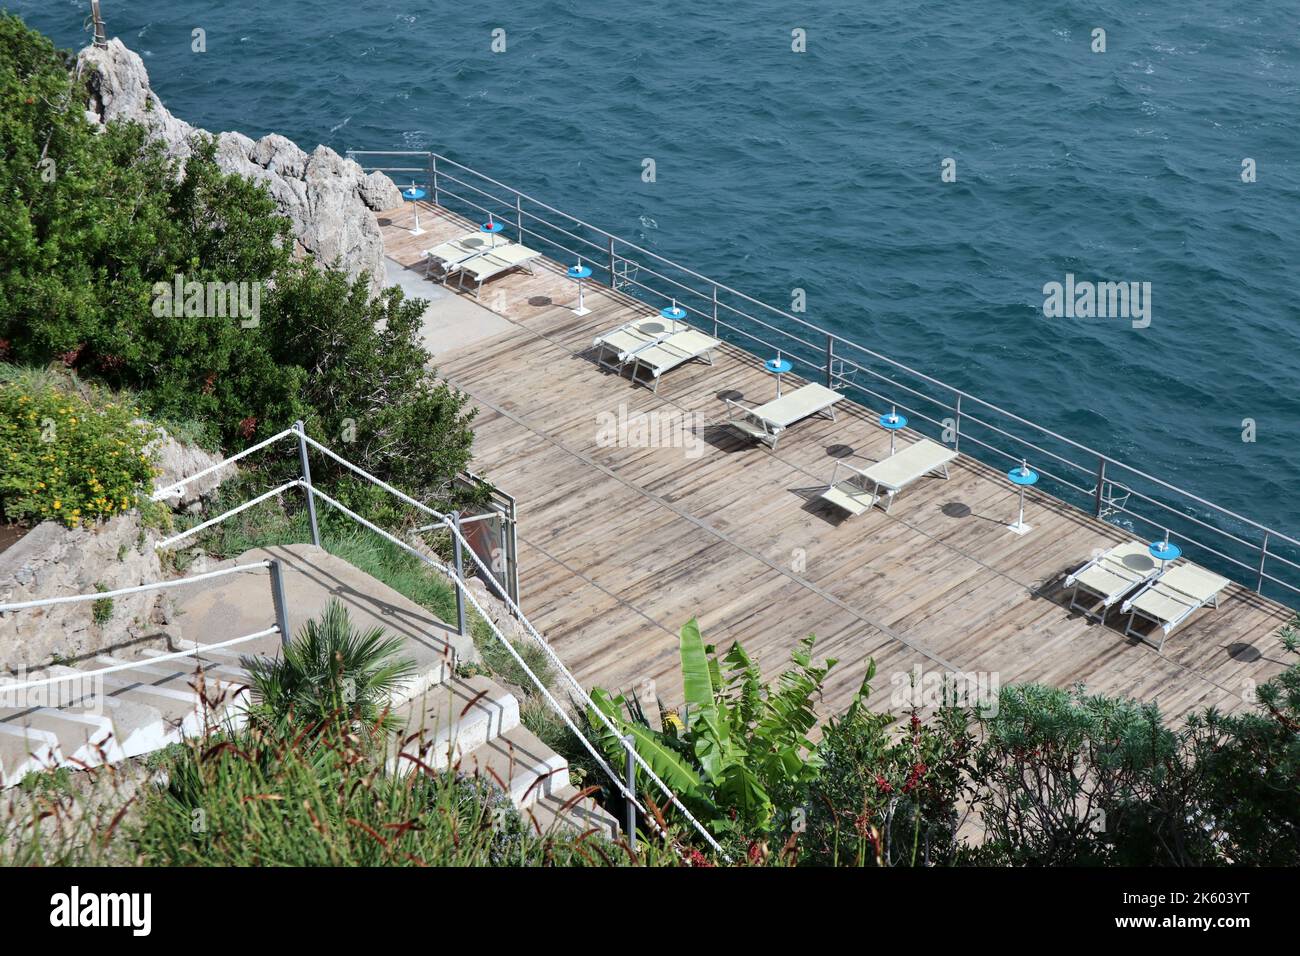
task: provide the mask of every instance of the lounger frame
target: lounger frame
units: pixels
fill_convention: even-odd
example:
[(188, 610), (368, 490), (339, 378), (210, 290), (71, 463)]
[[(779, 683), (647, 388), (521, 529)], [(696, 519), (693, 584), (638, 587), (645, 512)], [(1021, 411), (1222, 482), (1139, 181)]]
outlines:
[[(1159, 572), (1159, 568), (1153, 564), (1151, 571), (1143, 578), (1129, 583), (1124, 587), (1108, 594), (1104, 594), (1079, 581), (1079, 576), (1090, 567), (1100, 565), (1102, 561), (1113, 553), (1121, 545), (1115, 545), (1094, 557), (1068, 576), (1074, 580), (1069, 610), (1080, 610), (1087, 619), (1103, 622), (1113, 606), (1135, 590), (1148, 584)], [(1078, 596), (1081, 589), (1086, 593), (1095, 596), (1100, 602), (1100, 610), (1096, 601), (1089, 607), (1078, 603)]]
[(1219, 593), (1217, 589), (1210, 597), (1202, 600), (1193, 595), (1186, 594), (1171, 586), (1170, 589), (1187, 600), (1183, 611), (1173, 620), (1165, 621), (1152, 614), (1134, 606), (1134, 602), (1145, 592), (1161, 584), (1163, 574), (1150, 580), (1128, 596), (1121, 607), (1121, 611), (1128, 609), (1129, 616), (1125, 631), (1126, 636), (1135, 637), (1145, 643), (1151, 644), (1148, 638), (1134, 628), (1136, 619), (1140, 617), (1155, 624), (1162, 633), (1159, 642), (1153, 645), (1157, 647), (1158, 652), (1163, 653), (1163, 645), (1171, 632), (1175, 629), (1196, 611), (1204, 607), (1219, 608)]

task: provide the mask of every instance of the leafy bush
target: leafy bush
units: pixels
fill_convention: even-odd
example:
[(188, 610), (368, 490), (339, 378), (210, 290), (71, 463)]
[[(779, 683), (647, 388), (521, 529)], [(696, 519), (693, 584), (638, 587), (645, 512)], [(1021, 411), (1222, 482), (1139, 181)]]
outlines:
[(829, 720), (818, 752), (824, 763), (811, 789), (807, 830), (799, 839), (800, 861), (821, 865), (933, 865), (953, 862), (958, 847), (959, 801), (967, 787), (968, 758), (973, 744), (966, 712), (951, 707), (940, 711), (927, 724), (913, 711), (904, 730), (896, 732), (894, 715), (869, 711), (864, 693), (841, 718)]
[(33, 391), (13, 383), (0, 382), (0, 503), (0, 518), (11, 521), (58, 520), (68, 527), (79, 527), (135, 508), (154, 473), (144, 449), (151, 437), (147, 427), (133, 423), (134, 410), (112, 402), (96, 407), (51, 385)]
[[(372, 301), (368, 276), (351, 280), (331, 263), (295, 262), (290, 225), (262, 184), (221, 172), (213, 139), (197, 135), (182, 169), (138, 125), (112, 124), (102, 131), (85, 122), (81, 109), (97, 79), (92, 73), (75, 80), (68, 74), (71, 58), (13, 16), (0, 16), (0, 188), (7, 212), (0, 221), (0, 359), (42, 366), (55, 360), (116, 387), (135, 390), (150, 417), (194, 422), (206, 446), (242, 447), (303, 418), (313, 433), (343, 447), (350, 459), (409, 493), (445, 504), (456, 494), (451, 479), (469, 460), (472, 434), (464, 397), (435, 380), (419, 337), (423, 303), (392, 289)], [(210, 313), (171, 317), (154, 291), (171, 288), (179, 275), (186, 283), (242, 283), (262, 291), (257, 323)], [(324, 464), (322, 478), (338, 477), (337, 468)]]
[(346, 607), (332, 599), (320, 619), (306, 622), (281, 655), (271, 659), (263, 656), (243, 657), (240, 662), (252, 677), (254, 692), (262, 707), (277, 719), (293, 719), (309, 726), (319, 726), (328, 722), (378, 721), (392, 693), (417, 672), (413, 660), (399, 658), (403, 641), (397, 637), (386, 637), (379, 626), (363, 632), (353, 627)]
[[(815, 779), (822, 765), (818, 748), (807, 736), (818, 720), (812, 706), (836, 660), (814, 667), (811, 657), (815, 637), (805, 638), (792, 656), (795, 666), (782, 674), (775, 689), (763, 681), (759, 670), (737, 642), (720, 661), (713, 645), (706, 645), (694, 618), (681, 628), (679, 645), (686, 707), (686, 720), (668, 720), (662, 729), (653, 728), (635, 703), (597, 688), (591, 692), (592, 701), (622, 735), (633, 735), (637, 752), (683, 803), (713, 834), (740, 841), (790, 827), (792, 818), (806, 800), (808, 787)], [(587, 718), (609, 760), (620, 766), (626, 754), (617, 738), (594, 713)], [(638, 787), (661, 803), (662, 797), (638, 767)], [(868, 692), (865, 680), (857, 696)]]

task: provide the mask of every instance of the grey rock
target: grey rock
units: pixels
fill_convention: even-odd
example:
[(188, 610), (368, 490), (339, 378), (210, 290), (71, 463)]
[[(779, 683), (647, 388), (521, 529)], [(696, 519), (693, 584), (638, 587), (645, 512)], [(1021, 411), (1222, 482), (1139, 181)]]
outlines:
[[(44, 522), (0, 555), (0, 604), (131, 587), (165, 578), (153, 543), (157, 536), (140, 525), (138, 513), (129, 513), (92, 528), (70, 530), (54, 522)], [(166, 592), (153, 591), (115, 597), (107, 620), (96, 624), (92, 601), (0, 613), (0, 670), (31, 669), (48, 665), (55, 656), (75, 660), (98, 651), (123, 646), (153, 637), (169, 641), (179, 640), (179, 627), (153, 621), (157, 614), (170, 621), (174, 615)]]
[[(165, 488), (218, 464), (223, 459), (198, 447), (178, 441), (161, 428), (155, 427), (155, 436), (145, 447), (145, 453), (150, 455), (159, 471), (155, 480), (155, 489)], [(203, 502), (209, 499), (222, 482), (236, 474), (235, 466), (229, 465), (194, 481), (187, 483), (162, 500), (175, 510), (195, 512), (201, 509)]]
[[(312, 255), (320, 265), (336, 265), (354, 278), (368, 272), (372, 292), (377, 293), (385, 286), (383, 241), (374, 212), (402, 205), (399, 189), (382, 173), (365, 174), (359, 165), (320, 145), (310, 155), (285, 137), (274, 133), (256, 141), (236, 131), (216, 134), (216, 160), (221, 169), (261, 183), (291, 223), (298, 253)], [(142, 59), (114, 37), (104, 50), (89, 46), (78, 53), (77, 70), (88, 76), (91, 93), (88, 116), (98, 123), (139, 122), (164, 145), (167, 155), (183, 164), (193, 152), (193, 136), (210, 134), (172, 115), (152, 91)]]

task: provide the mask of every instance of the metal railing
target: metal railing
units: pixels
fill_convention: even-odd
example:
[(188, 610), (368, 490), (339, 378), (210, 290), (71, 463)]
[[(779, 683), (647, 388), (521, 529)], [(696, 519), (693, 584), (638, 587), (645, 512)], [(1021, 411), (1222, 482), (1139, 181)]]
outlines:
[[(640, 813), (646, 825), (656, 833), (662, 831), (654, 815), (636, 793), (634, 774), (629, 770), (623, 778), (611, 768), (599, 749), (590, 741), (498, 627), (465, 582), (465, 556), (469, 557), (472, 570), (487, 584), (495, 579), (492, 571), (463, 535), (462, 524), (474, 518), (441, 512), (391, 486), (308, 435), (302, 421), (225, 460), (173, 484), (157, 488), (151, 497), (157, 502), (177, 495), (180, 489), (258, 451), (290, 438), (298, 445), (300, 476), (154, 545), (162, 550), (290, 489), (299, 488), (305, 493), (313, 545), (322, 546), (315, 503), (322, 502), (447, 578), (455, 587), (459, 635), (470, 634), (466, 610), (467, 602), (545, 700), (558, 715), (616, 787), (628, 805)], [(454, 563), (447, 565), (363, 517), (313, 483), (308, 451), (312, 449), (430, 518), (434, 523), (415, 529), (412, 536), (437, 528), (445, 529), (451, 537)], [(544, 654), (551, 667), (563, 677), (575, 699), (621, 743), (629, 767), (638, 767), (693, 829), (721, 854), (720, 845), (602, 712), (560, 658), (523, 613), (515, 596), (497, 587), (498, 596)], [(629, 839), (635, 840), (634, 824), (629, 824)], [(477, 476), (469, 475), (470, 480), (481, 481)]]
[(1042, 477), (1039, 489), (1070, 505), (1152, 540), (1171, 534), (1190, 558), (1218, 570), (1262, 594), (1267, 583), (1294, 607), (1300, 594), (1300, 540), (1224, 507), (775, 306), (766, 303), (576, 217), (448, 157), (428, 151), (349, 150), (348, 154), (367, 170), (388, 173), (399, 186), (409, 182), (427, 186), (432, 203), (472, 220), (490, 215), (556, 259), (580, 258), (604, 276), (612, 294), (657, 307), (672, 301), (687, 312), (687, 322), (750, 351), (755, 346), (791, 361), (797, 374), (844, 391), (870, 409), (896, 408), (906, 414), (914, 431), (933, 436), (985, 464), (1004, 470), (1028, 458)]

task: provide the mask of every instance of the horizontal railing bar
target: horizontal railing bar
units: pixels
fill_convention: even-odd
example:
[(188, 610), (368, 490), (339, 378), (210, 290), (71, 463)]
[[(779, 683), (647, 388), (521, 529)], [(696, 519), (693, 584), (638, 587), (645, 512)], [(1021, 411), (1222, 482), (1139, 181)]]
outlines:
[(170, 547), (175, 543), (216, 524), (225, 519), (263, 502), (293, 487), (304, 485), (300, 479), (294, 479), (279, 486), (235, 507), (220, 515), (206, 521), (164, 540), (155, 543), (155, 549), (161, 549)]
[(249, 564), (239, 565), (186, 577), (93, 593), (65, 596), (4, 604), (0, 604), (0, 613), (35, 607), (69, 604), (113, 598), (129, 594), (174, 588), (249, 570), (267, 568), (270, 560), (262, 560)]
[(175, 659), (193, 656), (206, 650), (219, 649), (274, 634), (279, 634), (279, 628), (273, 625), (266, 629), (222, 642), (197, 646), (191, 649), (123, 663), (93, 670), (83, 671), (17, 684), (0, 683), (0, 701), (8, 694), (48, 685), (79, 680), (92, 679), (106, 674), (126, 671)]
[(173, 483), (155, 490), (151, 496), (151, 500), (156, 501), (180, 492), (187, 485), (208, 475), (227, 467), (237, 461), (278, 441), (287, 435), (292, 433), (292, 429), (286, 429), (220, 462)]

